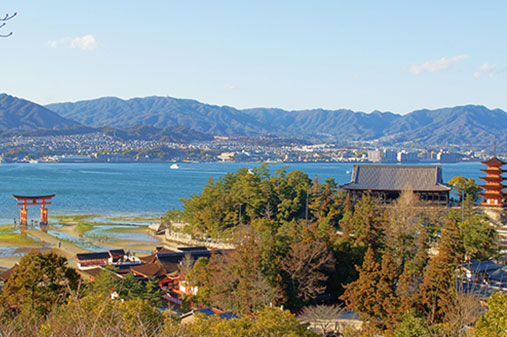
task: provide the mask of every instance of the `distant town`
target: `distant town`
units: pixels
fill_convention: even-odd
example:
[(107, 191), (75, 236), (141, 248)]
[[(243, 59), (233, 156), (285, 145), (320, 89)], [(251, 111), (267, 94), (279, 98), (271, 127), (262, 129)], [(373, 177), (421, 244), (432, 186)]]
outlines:
[(378, 148), (374, 145), (363, 142), (359, 144), (340, 145), (331, 143), (315, 144), (296, 139), (279, 138), (274, 136), (252, 138), (242, 137), (215, 137), (214, 140), (182, 143), (165, 141), (134, 139), (126, 140), (101, 132), (83, 134), (40, 136), (13, 136), (0, 140), (0, 162), (8, 163), (39, 162), (55, 163), (90, 162), (109, 162), (113, 163), (132, 162), (362, 162), (385, 163), (427, 163), (434, 162), (451, 163), (463, 161), (481, 161), (491, 155), (491, 148), (478, 151), (460, 148)]

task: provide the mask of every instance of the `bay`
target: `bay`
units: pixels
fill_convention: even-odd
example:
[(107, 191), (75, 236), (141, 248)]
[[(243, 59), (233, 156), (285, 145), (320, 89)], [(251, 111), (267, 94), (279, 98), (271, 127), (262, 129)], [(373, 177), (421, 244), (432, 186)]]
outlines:
[[(34, 195), (57, 194), (49, 208), (49, 214), (81, 214), (86, 213), (114, 215), (162, 216), (169, 208), (181, 208), (180, 199), (200, 193), (210, 177), (215, 180), (229, 172), (233, 172), (243, 167), (251, 168), (261, 166), (263, 163), (179, 163), (180, 169), (170, 169), (170, 163), (79, 163), (65, 164), (61, 163), (51, 164), (41, 163), (37, 164), (0, 164), (0, 223), (11, 223), (19, 217), (19, 208), (11, 194)], [(268, 168), (273, 175), (278, 168), (286, 167), (287, 171), (300, 170), (307, 174), (312, 180), (316, 175), (322, 183), (331, 176), (339, 185), (350, 181), (353, 163), (269, 163)], [(477, 162), (463, 162), (452, 164), (442, 164), (444, 182), (458, 175), (473, 179), (480, 183), (479, 176), (483, 175), (480, 171), (484, 166)], [(29, 219), (39, 219), (39, 208), (33, 206), (28, 209)]]

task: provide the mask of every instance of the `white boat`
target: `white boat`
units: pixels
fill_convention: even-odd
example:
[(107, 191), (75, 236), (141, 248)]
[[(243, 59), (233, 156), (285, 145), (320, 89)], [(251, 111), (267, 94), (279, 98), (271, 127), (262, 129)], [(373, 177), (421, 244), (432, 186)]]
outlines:
[(29, 163), (32, 164), (37, 164), (40, 162), (37, 160), (29, 160)]
[(171, 169), (178, 169), (181, 167), (176, 163), (175, 163), (171, 165), (170, 168)]

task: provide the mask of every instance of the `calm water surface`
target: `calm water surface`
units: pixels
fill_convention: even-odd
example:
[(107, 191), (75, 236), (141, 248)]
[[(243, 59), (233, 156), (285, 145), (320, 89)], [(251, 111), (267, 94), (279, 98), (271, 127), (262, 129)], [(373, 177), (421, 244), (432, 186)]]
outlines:
[[(217, 178), (243, 167), (260, 167), (260, 163), (180, 163), (180, 169), (170, 169), (170, 163), (147, 163), (107, 164), (95, 163), (73, 164), (0, 164), (0, 223), (12, 223), (13, 219), (19, 217), (19, 209), (11, 194), (31, 195), (50, 194), (56, 193), (53, 204), (49, 206), (49, 214), (88, 213), (119, 215), (125, 214), (144, 215), (161, 215), (171, 208), (177, 208), (182, 205), (179, 200), (201, 192), (210, 177)], [(286, 166), (288, 171), (298, 169), (308, 174), (312, 180), (317, 174), (321, 182), (330, 177), (340, 184), (350, 181), (352, 164), (346, 163), (301, 163), (275, 164), (267, 166), (273, 175), (276, 169)], [(447, 181), (454, 176), (459, 175), (474, 179), (479, 182), (481, 163), (442, 164), (444, 181)], [(28, 211), (30, 219), (39, 219), (39, 208), (31, 206)]]

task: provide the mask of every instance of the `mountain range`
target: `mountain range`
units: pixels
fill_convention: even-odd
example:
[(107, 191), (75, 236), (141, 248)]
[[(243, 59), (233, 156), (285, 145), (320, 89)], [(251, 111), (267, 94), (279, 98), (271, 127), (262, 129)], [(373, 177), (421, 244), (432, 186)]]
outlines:
[(425, 109), (414, 111), (404, 115), (387, 112), (375, 111), (371, 113), (357, 112), (345, 109), (333, 110), (317, 109), (289, 111), (281, 109), (268, 108), (238, 109), (227, 106), (210, 105), (193, 100), (157, 96), (124, 100), (114, 97), (108, 97), (71, 103), (56, 103), (43, 106), (0, 93), (0, 128), (42, 128), (61, 129), (80, 125), (84, 127), (124, 129), (123, 137), (137, 137), (136, 134), (169, 135), (175, 128), (181, 130), (180, 134), (193, 134), (198, 139), (204, 140), (211, 135), (216, 136), (245, 136), (276, 135), (282, 137), (295, 137), (317, 141), (330, 141), (339, 143), (362, 142), (367, 141), (382, 145), (414, 144), (439, 147), (452, 145), (490, 149), (496, 140), (499, 149), (507, 149), (507, 113), (499, 109), (492, 110), (480, 105), (470, 105), (430, 110)]

